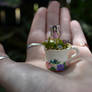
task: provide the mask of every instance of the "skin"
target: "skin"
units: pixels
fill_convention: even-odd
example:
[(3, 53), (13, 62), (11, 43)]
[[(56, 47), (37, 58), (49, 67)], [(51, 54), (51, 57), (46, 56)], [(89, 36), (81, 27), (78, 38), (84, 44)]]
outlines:
[[(60, 8), (59, 2), (55, 1), (54, 1), (49, 4), (48, 9), (44, 8), (44, 7), (39, 9), (34, 18), (33, 21), (29, 35), (27, 44), (29, 44), (33, 42), (42, 42), (46, 40), (48, 38), (49, 34), (49, 25), (51, 25), (60, 24), (61, 28), (61, 39), (65, 40), (69, 40), (73, 43), (71, 44), (75, 46), (79, 49), (80, 54), (78, 58), (81, 58), (81, 61), (71, 66), (70, 68), (63, 72), (59, 73), (55, 73), (47, 70), (45, 64), (45, 52), (43, 46), (37, 46), (27, 49), (27, 57), (25, 63), (17, 63), (12, 60), (8, 58), (6, 59), (0, 60), (0, 84), (4, 87), (6, 88), (7, 92), (91, 92), (92, 88), (92, 69), (91, 71), (92, 65), (92, 56), (91, 52), (87, 46), (84, 45), (87, 44), (86, 40), (80, 25), (78, 21), (74, 20), (70, 20), (70, 16), (69, 11), (66, 7)], [(5, 53), (2, 45), (0, 45), (0, 55), (2, 56), (6, 55)]]

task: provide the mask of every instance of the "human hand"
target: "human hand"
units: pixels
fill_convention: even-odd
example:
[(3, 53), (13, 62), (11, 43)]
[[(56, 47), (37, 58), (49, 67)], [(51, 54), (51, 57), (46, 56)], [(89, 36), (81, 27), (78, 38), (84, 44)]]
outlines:
[[(57, 2), (55, 1), (51, 3), (50, 4), (48, 9), (44, 8), (39, 9), (34, 18), (30, 33), (29, 32), (28, 43), (29, 44), (33, 42), (42, 42), (46, 40), (48, 36), (48, 33), (49, 25), (59, 24), (60, 22), (61, 28), (61, 33), (62, 31), (61, 39), (65, 40), (69, 40), (75, 45), (79, 48), (80, 54), (80, 56), (82, 60), (79, 62), (74, 66), (70, 67), (67, 71), (61, 73), (55, 74), (57, 73), (50, 72), (46, 69), (45, 62), (44, 63), (45, 53), (43, 47), (38, 46), (36, 47), (29, 48), (27, 51), (27, 58), (25, 63), (16, 63), (13, 61), (9, 59), (6, 59), (0, 60), (0, 83), (10, 92), (45, 92), (43, 91), (50, 92), (77, 92), (86, 91), (84, 92), (90, 91), (92, 90), (91, 85), (92, 84), (91, 80), (92, 74), (90, 68), (91, 70), (92, 63), (91, 61), (92, 55), (89, 49), (85, 44), (87, 44), (83, 33), (81, 28), (78, 22), (76, 21), (72, 21), (71, 23), (70, 19), (69, 10), (66, 8), (64, 8), (60, 9), (60, 4)], [(0, 46), (0, 49), (1, 55), (5, 54), (5, 53), (2, 46)], [(61, 15), (59, 11), (59, 9), (61, 11)], [(47, 25), (46, 27), (46, 22), (47, 20)], [(46, 20), (46, 15), (47, 15), (47, 19)], [(53, 84), (52, 85), (52, 86), (49, 85)], [(71, 82), (71, 86), (70, 84)]]
[[(84, 35), (81, 27), (77, 20), (70, 20), (70, 16), (69, 11), (67, 8), (60, 8), (60, 4), (56, 2), (53, 2), (49, 5), (48, 9), (40, 9), (34, 19), (31, 31), (29, 37), (28, 44), (32, 43), (33, 42), (41, 42), (47, 39), (49, 34), (48, 33), (50, 32), (48, 32), (50, 25), (55, 25), (60, 24), (61, 28), (61, 39), (63, 40), (72, 42), (72, 45), (76, 46), (79, 50), (80, 53), (79, 58), (81, 58), (81, 61), (72, 66), (64, 72), (58, 73), (59, 75), (71, 80), (72, 81), (76, 83), (79, 88), (75, 90), (77, 90), (77, 92), (81, 89), (86, 91), (91, 89), (90, 85), (92, 84), (91, 79), (92, 73), (91, 69), (92, 65), (92, 60), (91, 62), (92, 56), (91, 52), (87, 46), (87, 42)], [(27, 63), (29, 63), (33, 65), (41, 68), (46, 69), (46, 67), (43, 61), (44, 61), (44, 51), (40, 49), (35, 49), (40, 47), (33, 47), (31, 48), (30, 48), (30, 52), (28, 49), (29, 56), (30, 54), (34, 55), (34, 61), (32, 62), (30, 62), (31, 56), (27, 58)], [(37, 58), (35, 58), (35, 54), (39, 54), (39, 58), (40, 58), (39, 61), (37, 60), (38, 56)], [(46, 18), (46, 14), (47, 16), (47, 21)], [(31, 51), (31, 49), (32, 49), (34, 51)], [(82, 84), (82, 88), (81, 86), (80, 84)], [(40, 20), (40, 25), (39, 23)], [(47, 22), (47, 27), (46, 25)], [(34, 40), (29, 40), (32, 39)], [(42, 17), (41, 15), (42, 13)], [(46, 19), (46, 23), (45, 21)], [(38, 32), (39, 30), (39, 34)], [(40, 54), (38, 53), (42, 53)], [(42, 57), (43, 55), (43, 59)], [(84, 87), (85, 86), (87, 87)], [(34, 48), (34, 50), (33, 49)]]

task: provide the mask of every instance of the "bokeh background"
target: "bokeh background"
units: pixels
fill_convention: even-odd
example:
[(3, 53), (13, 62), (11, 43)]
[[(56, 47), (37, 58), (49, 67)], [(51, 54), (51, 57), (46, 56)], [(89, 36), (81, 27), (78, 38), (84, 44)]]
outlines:
[[(31, 24), (34, 16), (39, 7), (45, 6), (43, 7), (48, 7), (49, 2), (53, 0), (0, 0), (0, 41), (3, 45), (6, 51), (6, 52), (9, 56), (9, 57), (17, 62), (23, 62), (25, 61), (26, 53), (26, 45), (28, 34), (30, 30)], [(79, 21), (85, 34), (87, 40), (89, 45), (90, 50), (92, 51), (92, 19), (92, 0), (56, 0), (59, 1), (61, 4), (62, 2), (62, 7), (64, 6), (69, 8), (71, 13), (72, 19), (75, 19)], [(2, 87), (0, 87), (0, 92), (6, 92), (4, 88)]]

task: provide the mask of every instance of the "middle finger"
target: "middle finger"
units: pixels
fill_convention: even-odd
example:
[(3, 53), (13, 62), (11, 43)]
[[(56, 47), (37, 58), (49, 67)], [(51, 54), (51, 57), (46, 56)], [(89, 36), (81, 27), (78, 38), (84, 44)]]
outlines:
[(48, 8), (47, 17), (47, 38), (50, 37), (50, 26), (53, 25), (51, 26), (55, 25), (58, 25), (59, 24), (59, 20), (60, 8), (60, 3), (56, 1), (52, 1), (54, 2), (51, 2)]

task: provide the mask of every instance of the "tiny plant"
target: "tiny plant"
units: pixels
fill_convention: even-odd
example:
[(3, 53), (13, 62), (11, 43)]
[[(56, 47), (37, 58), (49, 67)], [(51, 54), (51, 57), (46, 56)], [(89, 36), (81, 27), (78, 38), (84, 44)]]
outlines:
[(49, 38), (48, 41), (46, 41), (42, 43), (46, 48), (47, 49), (53, 49), (60, 50), (65, 49), (72, 46), (71, 45), (70, 43), (66, 43), (66, 44), (60, 39), (59, 38), (51, 40), (53, 39)]

